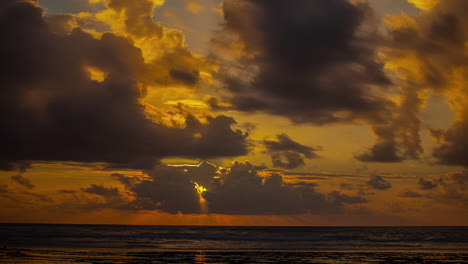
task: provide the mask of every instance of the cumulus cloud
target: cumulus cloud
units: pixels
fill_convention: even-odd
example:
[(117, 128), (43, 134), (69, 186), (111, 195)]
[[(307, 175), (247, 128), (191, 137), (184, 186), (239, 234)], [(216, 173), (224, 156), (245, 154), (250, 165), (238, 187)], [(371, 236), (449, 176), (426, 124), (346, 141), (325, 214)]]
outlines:
[(376, 135), (377, 143), (366, 151), (355, 156), (356, 159), (365, 162), (400, 162), (407, 159), (418, 159), (423, 150), (422, 145), (422, 141), (420, 135), (420, 127), (422, 122), (420, 116), (422, 110), (424, 106), (424, 102), (425, 96), (419, 93), (420, 87), (415, 87), (409, 84), (401, 84), (400, 91), (400, 102), (394, 108), (393, 113), (389, 114), (389, 119), (385, 122), (373, 124), (373, 133)]
[[(378, 141), (382, 141), (372, 147), (366, 152), (363, 153), (356, 156), (356, 160), (357, 159), (364, 162), (399, 162), (404, 160), (398, 153), (398, 148), (397, 144), (394, 140), (394, 136), (392, 135), (386, 138), (379, 137)], [(392, 128), (390, 128), (390, 133), (394, 134), (393, 133)]]
[(450, 176), (453, 181), (458, 184), (463, 186), (464, 185), (468, 184), (468, 171), (466, 170), (463, 171), (454, 173)]
[(156, 166), (152, 169), (147, 171), (149, 177), (141, 179), (130, 179), (122, 175), (112, 175), (126, 186), (127, 190), (133, 193), (136, 198), (132, 205), (135, 210), (158, 210), (171, 213), (183, 213), (188, 214), (199, 213), (201, 211), (198, 192), (195, 187), (195, 182), (191, 180), (189, 175), (184, 167), (173, 167), (162, 164)]
[(418, 182), (420, 190), (430, 190), (435, 189), (438, 185), (438, 183), (433, 181), (424, 179), (425, 178), (420, 178)]
[(84, 188), (81, 190), (87, 193), (99, 195), (104, 196), (119, 196), (120, 194), (118, 188), (111, 187), (109, 188), (105, 187), (101, 185), (92, 184), (91, 186), (87, 188)]
[(385, 178), (379, 175), (374, 175), (367, 181), (367, 185), (375, 189), (380, 190), (386, 190), (391, 188), (392, 186), (392, 184), (384, 179)]
[[(230, 128), (236, 121), (228, 116), (210, 116), (201, 121), (189, 113), (185, 114), (181, 126), (171, 127), (153, 122), (148, 115), (144, 99), (148, 85), (160, 85), (174, 83), (194, 84), (198, 82), (197, 73), (203, 63), (192, 55), (180, 42), (181, 36), (152, 22), (149, 13), (154, 9), (154, 1), (144, 0), (128, 2), (115, 0), (109, 1), (105, 12), (120, 12), (125, 15), (124, 28), (120, 35), (116, 33), (90, 33), (77, 26), (76, 17), (70, 15), (68, 23), (53, 24), (58, 20), (46, 20), (41, 8), (26, 1), (8, 0), (0, 5), (0, 34), (3, 40), (0, 44), (0, 55), (3, 59), (0, 63), (0, 137), (2, 168), (7, 169), (17, 169), (19, 163), (28, 160), (96, 162), (105, 162), (134, 168), (141, 164), (148, 168), (148, 161), (167, 156), (212, 157), (245, 155), (248, 151), (247, 133)], [(155, 42), (154, 48), (146, 48), (142, 41), (146, 37)], [(164, 49), (168, 38), (174, 39), (174, 48)], [(75, 26), (58, 31), (52, 30), (70, 24)], [(114, 27), (117, 22), (112, 20), (107, 22)], [(89, 21), (97, 18), (88, 16)]]
[(8, 185), (0, 185), (0, 194), (3, 194), (8, 193)]
[(345, 194), (343, 194), (338, 191), (332, 191), (332, 192), (328, 194), (330, 200), (335, 204), (356, 204), (367, 203), (367, 199), (364, 198), (360, 196), (353, 196)]
[(355, 188), (356, 187), (352, 184), (348, 183), (340, 183), (340, 188), (344, 190), (354, 190)]
[(30, 162), (26, 161), (14, 161), (0, 160), (0, 170), (9, 171), (17, 171), (21, 173), (25, 172), (28, 169), (32, 166)]
[[(413, 126), (417, 127), (420, 122), (415, 117), (424, 105), (421, 99), (429, 91), (444, 95), (449, 98), (450, 104), (455, 113), (455, 121), (449, 129), (431, 129), (432, 136), (440, 143), (433, 151), (433, 155), (439, 164), (462, 166), (468, 166), (467, 157), (468, 141), (466, 136), (468, 129), (467, 103), (466, 74), (468, 67), (468, 58), (465, 44), (468, 40), (468, 20), (464, 11), (468, 6), (468, 2), (461, 0), (426, 1), (413, 0), (414, 4), (425, 10), (416, 20), (406, 16), (389, 17), (387, 21), (390, 29), (388, 48), (384, 53), (389, 61), (388, 66), (404, 79), (410, 81), (409, 88), (419, 95), (419, 99), (414, 97), (410, 105), (413, 110)], [(414, 132), (413, 143), (421, 142)], [(410, 143), (404, 140), (399, 146)]]
[[(224, 5), (225, 30), (218, 34), (213, 41), (215, 49), (224, 55), (221, 65), (220, 77), (228, 91), (222, 97), (223, 104), (219, 100), (211, 98), (207, 103), (215, 109), (234, 109), (247, 112), (263, 112), (284, 116), (297, 123), (309, 123), (318, 125), (364, 121), (370, 124), (376, 137), (376, 143), (365, 151), (357, 154), (355, 158), (364, 162), (401, 162), (407, 159), (418, 159), (423, 152), (420, 134), (421, 122), (421, 112), (424, 107), (426, 95), (421, 92), (423, 86), (413, 82), (412, 78), (404, 74), (395, 74), (393, 67), (395, 54), (386, 53), (393, 47), (397, 50), (399, 43), (407, 39), (397, 41), (390, 36), (380, 34), (371, 8), (363, 2), (339, 1), (296, 1), (292, 3), (280, 1), (227, 0)], [(300, 162), (297, 154), (289, 154), (289, 159)], [(398, 100), (391, 100), (395, 95), (399, 96)]]
[(315, 185), (301, 184), (290, 185), (284, 182), (282, 176), (278, 174), (271, 174), (266, 177), (261, 177), (253, 165), (247, 162), (235, 162), (227, 173), (223, 175), (219, 180), (214, 181), (213, 186), (203, 193), (203, 197), (206, 199), (209, 212), (225, 214), (299, 214), (308, 212), (314, 214), (340, 214), (344, 212), (346, 204), (351, 204), (366, 203), (367, 201), (361, 197), (355, 196), (349, 196), (336, 191), (326, 194), (322, 193), (317, 190)]
[(416, 19), (404, 15), (398, 16), (389, 16), (385, 19), (389, 28), (389, 34), (381, 50), (386, 62), (386, 68), (394, 74), (398, 84), (400, 97), (391, 118), (384, 124), (379, 124), (372, 126), (377, 139), (377, 144), (364, 153), (357, 156), (360, 161), (387, 162), (398, 162), (408, 159), (417, 159), (423, 152), (420, 134), (421, 126), (421, 113), (425, 106), (428, 91), (448, 96), (450, 105), (456, 114), (455, 122), (449, 130), (434, 128), (429, 129), (432, 135), (440, 145), (433, 151), (433, 155), (440, 164), (466, 166), (466, 154), (467, 145), (466, 134), (467, 129), (466, 120), (466, 88), (467, 57), (465, 44), (468, 40), (467, 30), (468, 24), (465, 14), (461, 11), (468, 7), (466, 1), (454, 0), (410, 0), (414, 5), (424, 10)]
[(266, 152), (270, 154), (272, 159), (273, 166), (288, 169), (293, 169), (303, 165), (305, 165), (304, 158), (311, 159), (319, 157), (315, 152), (322, 149), (319, 147), (315, 148), (303, 145), (297, 142), (292, 140), (287, 134), (281, 134), (276, 137), (278, 141), (264, 140), (263, 143), (267, 150)]
[(11, 179), (15, 182), (28, 189), (32, 189), (36, 186), (27, 178), (26, 178), (19, 174), (19, 175), (12, 176)]
[[(376, 47), (379, 40), (371, 9), (367, 4), (336, 0), (325, 0), (313, 1), (303, 0), (290, 2), (280, 1), (225, 0), (223, 6), (225, 29), (214, 38), (214, 50), (222, 52), (223, 63), (219, 75), (229, 92), (223, 99), (231, 104), (234, 109), (250, 112), (259, 111), (284, 116), (295, 122), (304, 122), (316, 124), (326, 124), (340, 122), (348, 122), (359, 119), (372, 120), (383, 120), (394, 103), (384, 98), (382, 93), (391, 82), (384, 74), (383, 65), (376, 57)], [(217, 107), (216, 100), (211, 100), (212, 106)]]
[(446, 174), (435, 177), (434, 181), (438, 183), (436, 187), (430, 189), (427, 195), (429, 197), (434, 201), (439, 203), (452, 204), (456, 204), (457, 206), (461, 206), (461, 208), (467, 208), (468, 202), (468, 171), (465, 170)]
[(128, 191), (134, 196), (134, 200), (126, 207), (135, 210), (157, 210), (170, 213), (198, 214), (203, 213), (230, 214), (298, 214), (310, 213), (315, 214), (341, 214), (347, 211), (347, 206), (368, 203), (365, 198), (334, 191), (327, 193), (323, 193), (319, 191), (316, 184), (300, 183), (286, 183), (280, 174), (268, 172), (247, 162), (234, 162), (230, 168), (221, 168), (206, 162), (204, 162), (197, 166), (168, 166), (162, 164), (147, 172), (149, 177), (137, 179), (114, 174), (113, 177), (123, 183)]
[(423, 196), (423, 195), (417, 192), (412, 191), (408, 190), (406, 191), (405, 191), (399, 194), (400, 197), (409, 198), (418, 198)]

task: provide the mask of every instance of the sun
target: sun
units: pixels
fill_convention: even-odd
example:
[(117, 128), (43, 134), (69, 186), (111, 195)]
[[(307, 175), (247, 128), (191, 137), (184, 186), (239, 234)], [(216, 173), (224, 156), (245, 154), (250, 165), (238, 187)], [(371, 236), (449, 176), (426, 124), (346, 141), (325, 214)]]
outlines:
[(203, 186), (195, 182), (194, 185), (195, 188), (199, 194), (201, 194), (206, 191), (208, 190)]

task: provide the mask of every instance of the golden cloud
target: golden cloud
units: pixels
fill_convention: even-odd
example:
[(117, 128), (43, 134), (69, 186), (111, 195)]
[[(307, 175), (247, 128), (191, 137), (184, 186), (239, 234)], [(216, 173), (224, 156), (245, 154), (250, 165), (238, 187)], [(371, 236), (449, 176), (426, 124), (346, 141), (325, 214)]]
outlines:
[(424, 10), (429, 10), (433, 8), (434, 6), (438, 4), (440, 0), (408, 0), (408, 2), (412, 4), (418, 8)]

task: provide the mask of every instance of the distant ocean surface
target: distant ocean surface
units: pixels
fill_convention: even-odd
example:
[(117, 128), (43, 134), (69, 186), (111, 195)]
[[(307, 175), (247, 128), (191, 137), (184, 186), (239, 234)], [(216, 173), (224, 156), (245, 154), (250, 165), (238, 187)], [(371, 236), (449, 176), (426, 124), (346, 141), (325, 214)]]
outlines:
[(183, 263), (352, 263), (468, 263), (468, 227), (212, 227), (190, 226), (133, 226), (111, 225), (54, 225), (32, 224), (0, 224), (0, 263), (22, 264), (77, 263), (92, 264)]

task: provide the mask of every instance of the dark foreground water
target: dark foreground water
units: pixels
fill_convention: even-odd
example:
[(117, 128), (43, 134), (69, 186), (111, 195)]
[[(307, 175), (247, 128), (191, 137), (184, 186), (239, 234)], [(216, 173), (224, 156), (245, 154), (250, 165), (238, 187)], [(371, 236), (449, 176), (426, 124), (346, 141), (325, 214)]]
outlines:
[(21, 224), (0, 224), (0, 263), (36, 264), (61, 263), (109, 264), (114, 263), (279, 263), (468, 263), (468, 227), (205, 227), (183, 226), (128, 226), (106, 225), (43, 225)]

